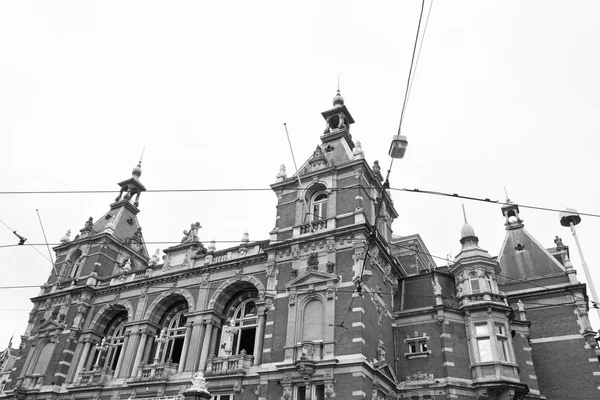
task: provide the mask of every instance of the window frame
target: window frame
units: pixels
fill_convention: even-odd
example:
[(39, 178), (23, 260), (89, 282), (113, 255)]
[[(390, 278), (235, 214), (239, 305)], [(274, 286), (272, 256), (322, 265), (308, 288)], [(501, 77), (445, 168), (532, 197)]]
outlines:
[(109, 347), (103, 363), (103, 369), (109, 371), (113, 371), (115, 370), (121, 356), (123, 356), (123, 348), (125, 337), (125, 328), (126, 319), (118, 324), (111, 334), (111, 335), (106, 337), (106, 342)]
[(172, 316), (166, 320), (164, 325), (167, 329), (164, 343), (161, 349), (160, 360), (161, 363), (165, 363), (169, 362), (174, 363), (179, 363), (181, 358), (181, 353), (179, 356), (179, 360), (175, 361), (172, 358), (175, 345), (180, 339), (183, 346), (187, 329), (187, 317), (184, 316), (189, 311), (186, 309), (175, 312)]
[[(219, 342), (218, 357), (224, 357), (238, 355), (240, 354), (241, 350), (245, 350), (247, 355), (254, 355), (254, 345), (252, 349), (240, 349), (244, 332), (254, 329), (254, 342), (256, 344), (259, 319), (259, 312), (257, 304), (258, 298), (250, 297), (237, 305), (234, 311), (228, 319), (224, 322), (223, 326), (232, 325), (239, 330), (233, 334), (231, 354), (227, 355), (224, 350), (224, 337), (222, 331)], [(254, 303), (255, 312), (246, 314), (246, 307), (250, 302)]]
[[(329, 196), (324, 188), (315, 192), (310, 198), (310, 213), (309, 218), (310, 222), (315, 222), (325, 220), (327, 219), (327, 204), (329, 200)], [(324, 199), (317, 200), (318, 196), (324, 196)], [(316, 209), (318, 206), (318, 212)]]
[(428, 345), (428, 341), (430, 340), (430, 337), (424, 334), (420, 336), (409, 338), (407, 338), (404, 340), (407, 345), (407, 351), (404, 355), (409, 359), (418, 358), (423, 358), (428, 356), (431, 352)]
[[(320, 382), (316, 383), (311, 383), (311, 393), (310, 400), (325, 400), (325, 386), (324, 382)], [(304, 389), (304, 398), (301, 400), (306, 400), (306, 386), (303, 382), (298, 384), (294, 385), (293, 400), (300, 400), (299, 393), (301, 388)], [(322, 392), (323, 396), (321, 398), (317, 398), (317, 387), (322, 387)]]
[[(473, 344), (474, 352), (473, 351), (474, 364), (485, 363), (513, 363), (514, 357), (512, 354), (512, 347), (509, 336), (507, 334), (508, 330), (506, 324), (502, 322), (493, 320), (480, 320), (473, 322), (472, 327)], [(489, 357), (484, 358), (482, 351), (483, 349), (481, 343), (487, 343), (485, 351), (489, 352)], [(485, 331), (478, 331), (477, 327), (485, 327)]]

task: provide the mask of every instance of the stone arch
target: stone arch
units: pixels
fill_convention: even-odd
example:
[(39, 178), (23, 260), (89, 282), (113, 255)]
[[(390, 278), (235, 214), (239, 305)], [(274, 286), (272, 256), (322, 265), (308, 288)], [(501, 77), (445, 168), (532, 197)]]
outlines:
[(195, 302), (193, 296), (187, 289), (178, 288), (164, 292), (150, 305), (145, 314), (144, 319), (149, 320), (158, 320), (160, 317), (177, 298), (184, 298), (188, 305), (188, 311), (195, 311)]
[(118, 302), (110, 303), (105, 305), (97, 312), (89, 326), (90, 329), (97, 332), (101, 332), (106, 325), (119, 313), (123, 311), (127, 311), (127, 322), (131, 322), (134, 314), (132, 304), (127, 300), (119, 300)]
[(222, 283), (219, 287), (213, 294), (209, 302), (208, 307), (210, 309), (215, 309), (216, 311), (223, 312), (227, 303), (235, 293), (251, 284), (258, 291), (259, 299), (264, 300), (266, 292), (264, 284), (259, 279), (254, 276), (248, 276), (244, 275), (240, 278), (242, 279), (234, 278), (229, 279)]

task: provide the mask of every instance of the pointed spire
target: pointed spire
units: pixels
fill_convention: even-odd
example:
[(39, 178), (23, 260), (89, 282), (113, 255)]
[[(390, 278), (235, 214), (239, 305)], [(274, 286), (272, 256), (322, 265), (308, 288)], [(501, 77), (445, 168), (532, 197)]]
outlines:
[(467, 219), (466, 212), (464, 204), (462, 204), (463, 215), (464, 219), (464, 224), (461, 230), (461, 243), (463, 243), (463, 239), (464, 240), (468, 238), (473, 238), (477, 241), (474, 243), (478, 243), (478, 239), (475, 233), (473, 228), (467, 221)]
[(333, 106), (336, 107), (344, 105), (344, 100), (340, 93), (340, 84), (339, 73), (338, 75), (338, 80), (337, 91), (336, 95), (333, 100)]
[(141, 164), (141, 160), (140, 160), (137, 165), (132, 171), (132, 177), (139, 180), (140, 177), (142, 173)]

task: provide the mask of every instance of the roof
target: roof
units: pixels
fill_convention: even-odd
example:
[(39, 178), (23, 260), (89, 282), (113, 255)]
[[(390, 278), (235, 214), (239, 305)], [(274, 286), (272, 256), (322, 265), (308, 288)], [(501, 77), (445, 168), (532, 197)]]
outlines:
[(535, 240), (531, 234), (522, 228), (506, 230), (507, 232), (499, 253), (498, 262), (500, 265), (500, 272), (498, 278), (499, 285), (509, 285), (513, 282), (527, 280), (536, 280), (544, 278), (557, 277), (557, 283), (568, 283), (569, 281), (565, 267), (546, 249), (540, 243)]

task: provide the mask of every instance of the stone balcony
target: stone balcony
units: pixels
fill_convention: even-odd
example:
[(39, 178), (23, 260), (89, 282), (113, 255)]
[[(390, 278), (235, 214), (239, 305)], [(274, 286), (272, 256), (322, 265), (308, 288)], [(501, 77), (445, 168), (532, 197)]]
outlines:
[(168, 363), (145, 364), (141, 364), (138, 370), (137, 376), (133, 377), (128, 380), (128, 383), (142, 382), (161, 381), (167, 381), (173, 375), (177, 372), (178, 364), (172, 363), (166, 362)]
[(113, 371), (107, 371), (98, 369), (96, 370), (86, 371), (82, 371), (80, 374), (79, 380), (72, 385), (75, 387), (101, 387), (107, 382), (111, 380), (113, 375)]
[(332, 359), (334, 358), (334, 341), (324, 341), (321, 340), (317, 341), (305, 341), (298, 343), (294, 346), (284, 346), (285, 356), (285, 362), (296, 362), (300, 360), (305, 360), (318, 361)]
[(505, 293), (497, 291), (492, 291), (486, 290), (470, 293), (463, 293), (459, 298), (459, 306), (462, 307), (482, 304), (489, 303), (500, 305), (508, 306), (508, 302)]
[(17, 380), (17, 386), (27, 390), (39, 390), (43, 383), (46, 374), (26, 374), (24, 377)]
[(208, 358), (205, 375), (208, 376), (235, 374), (244, 374), (253, 366), (254, 356), (246, 354), (243, 350), (241, 354), (223, 357), (216, 357), (212, 356)]

